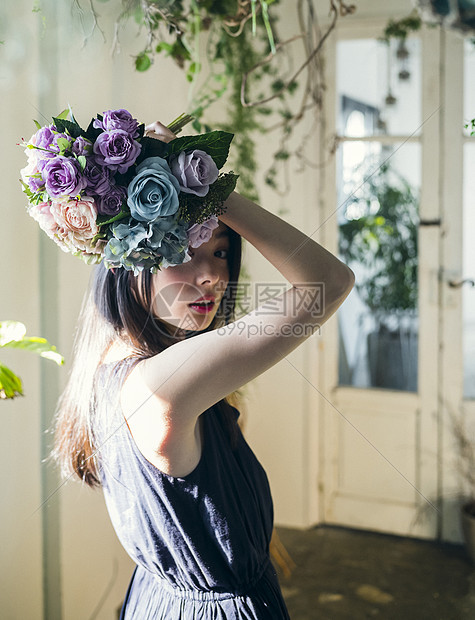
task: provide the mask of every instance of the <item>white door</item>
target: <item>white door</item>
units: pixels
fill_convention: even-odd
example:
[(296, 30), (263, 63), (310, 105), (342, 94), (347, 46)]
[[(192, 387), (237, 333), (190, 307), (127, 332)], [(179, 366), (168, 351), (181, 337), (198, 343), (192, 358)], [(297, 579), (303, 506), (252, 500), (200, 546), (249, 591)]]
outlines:
[[(441, 275), (442, 326), (441, 345), (441, 380), (440, 393), (442, 430), (440, 495), (442, 515), (442, 533), (444, 540), (460, 541), (460, 505), (469, 496), (473, 499), (475, 491), (475, 243), (475, 136), (470, 135), (474, 128), (470, 127), (463, 132), (454, 124), (461, 114), (466, 124), (475, 117), (475, 45), (469, 39), (463, 43), (458, 36), (445, 36), (445, 57), (448, 68), (445, 88), (448, 113), (445, 128), (444, 166), (447, 171), (443, 194), (447, 224), (443, 244), (445, 260)], [(463, 89), (455, 86), (463, 81)]]
[(458, 524), (448, 512), (443, 489), (450, 479), (447, 422), (444, 401), (460, 406), (463, 384), (461, 291), (447, 283), (461, 277), (462, 255), (462, 99), (463, 43), (459, 37), (433, 29), (423, 29), (419, 36), (409, 38), (403, 47), (395, 43), (388, 47), (378, 41), (386, 23), (356, 28), (353, 21), (351, 30), (340, 30), (327, 55), (327, 75), (336, 74), (336, 87), (328, 100), (327, 127), (336, 127), (338, 138), (336, 158), (325, 171), (327, 188), (326, 217), (333, 219), (343, 257), (351, 256), (360, 290), (354, 290), (339, 312), (338, 350), (325, 352), (324, 386), (331, 397), (325, 403), (323, 455), (319, 482), (322, 519), (329, 523), (419, 537), (458, 537)]

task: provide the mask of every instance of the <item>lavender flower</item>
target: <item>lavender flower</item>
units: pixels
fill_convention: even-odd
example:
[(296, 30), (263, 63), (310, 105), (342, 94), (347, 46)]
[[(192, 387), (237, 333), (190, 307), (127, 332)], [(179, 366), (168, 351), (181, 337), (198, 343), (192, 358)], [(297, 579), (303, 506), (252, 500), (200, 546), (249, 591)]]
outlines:
[(97, 163), (103, 166), (107, 166), (110, 170), (122, 173), (126, 172), (128, 168), (134, 164), (141, 150), (141, 145), (136, 141), (125, 131), (121, 129), (117, 129), (100, 134), (96, 140), (93, 149)]
[(111, 185), (111, 174), (110, 170), (98, 165), (95, 161), (93, 157), (86, 157), (86, 165), (83, 172), (85, 179), (86, 177), (87, 184), (86, 188), (88, 193), (95, 194), (101, 196), (107, 193)]
[(92, 143), (86, 138), (82, 136), (78, 136), (74, 141), (72, 145), (72, 151), (75, 155), (80, 156), (85, 156), (91, 154), (92, 150)]
[(98, 213), (102, 215), (111, 215), (109, 216), (117, 215), (120, 211), (123, 204), (126, 198), (127, 193), (125, 187), (112, 185), (106, 193), (96, 199)]
[(187, 232), (188, 237), (189, 241), (190, 247), (196, 248), (203, 244), (208, 242), (212, 235), (212, 231), (219, 226), (218, 218), (215, 216), (213, 216), (201, 224), (195, 224), (190, 227)]
[(54, 135), (53, 130), (56, 131), (55, 125), (50, 125), (43, 127), (36, 132), (35, 137), (34, 143), (37, 148), (49, 150), (54, 139)]
[(217, 180), (219, 173), (217, 166), (211, 156), (203, 151), (196, 149), (189, 153), (183, 151), (175, 158), (171, 161), (170, 166), (173, 173), (179, 182), (181, 191), (194, 194), (201, 197), (205, 196), (209, 190), (209, 186)]
[(129, 134), (132, 138), (136, 138), (140, 135), (138, 130), (139, 124), (126, 109), (119, 109), (117, 110), (111, 110), (104, 112), (102, 121), (98, 119), (93, 121), (93, 127), (107, 132), (116, 129), (122, 130)]
[(81, 173), (80, 167), (76, 160), (59, 155), (48, 160), (43, 169), (42, 174), (45, 184), (46, 190), (51, 197), (58, 197), (66, 195), (71, 196), (76, 196), (87, 186), (87, 180)]

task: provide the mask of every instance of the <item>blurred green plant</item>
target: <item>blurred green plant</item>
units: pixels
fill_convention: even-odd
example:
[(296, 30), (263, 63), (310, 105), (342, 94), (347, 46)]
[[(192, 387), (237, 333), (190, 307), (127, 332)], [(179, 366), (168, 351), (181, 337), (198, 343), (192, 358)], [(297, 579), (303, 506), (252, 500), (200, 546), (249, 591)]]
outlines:
[[(26, 337), (26, 326), (19, 321), (6, 320), (0, 322), (0, 348), (12, 348), (30, 351), (39, 355), (44, 358), (49, 359), (60, 365), (64, 364), (64, 359), (62, 355), (56, 351), (56, 347), (50, 344), (46, 339), (39, 337)], [(0, 399), (12, 399), (23, 394), (23, 385), (20, 377), (6, 366), (0, 362)]]
[(390, 19), (385, 28), (382, 39), (384, 42), (389, 43), (391, 39), (397, 39), (403, 41), (412, 33), (420, 30), (422, 26), (422, 20), (416, 9), (407, 16), (399, 20)]
[(418, 198), (415, 191), (405, 179), (386, 164), (367, 178), (361, 191), (352, 196), (347, 203), (346, 212), (346, 221), (340, 225), (339, 251), (349, 264), (356, 263), (364, 267), (366, 273), (359, 277), (356, 288), (362, 300), (374, 315), (383, 319), (398, 311), (412, 311), (417, 308), (418, 290), (417, 278), (418, 268)]

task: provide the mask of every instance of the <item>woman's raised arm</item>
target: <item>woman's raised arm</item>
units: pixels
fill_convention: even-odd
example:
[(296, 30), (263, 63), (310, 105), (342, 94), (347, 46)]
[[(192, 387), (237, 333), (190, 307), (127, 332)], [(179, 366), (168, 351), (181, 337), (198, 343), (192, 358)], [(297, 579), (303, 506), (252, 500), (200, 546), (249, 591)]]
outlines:
[[(186, 426), (208, 408), (274, 365), (298, 346), (331, 316), (342, 303), (354, 285), (354, 273), (337, 258), (303, 233), (251, 201), (234, 192), (226, 202), (227, 210), (220, 219), (254, 245), (280, 272), (293, 285), (287, 292), (272, 300), (272, 306), (263, 304), (237, 321), (217, 330), (204, 333), (177, 343), (156, 356), (141, 363), (137, 369), (151, 392), (155, 395), (170, 425)], [(319, 300), (315, 293), (317, 287), (322, 287)], [(308, 292), (307, 299), (302, 298)]]
[(340, 297), (341, 303), (354, 285), (354, 274), (345, 264), (308, 236), (258, 205), (234, 192), (227, 201), (227, 212), (220, 219), (256, 247), (263, 256), (296, 288), (312, 287), (317, 283), (325, 283), (325, 296), (330, 303)]

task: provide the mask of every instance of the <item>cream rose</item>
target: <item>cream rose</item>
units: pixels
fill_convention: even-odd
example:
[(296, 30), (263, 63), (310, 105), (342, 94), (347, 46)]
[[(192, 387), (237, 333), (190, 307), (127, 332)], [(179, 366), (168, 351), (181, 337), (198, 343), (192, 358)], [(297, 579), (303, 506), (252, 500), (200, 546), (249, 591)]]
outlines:
[(50, 208), (51, 214), (55, 221), (58, 227), (56, 234), (74, 251), (93, 251), (91, 241), (99, 231), (98, 227), (96, 223), (97, 213), (97, 209), (93, 198), (87, 197), (83, 197), (79, 200), (73, 200), (65, 199), (57, 201), (53, 201)]

